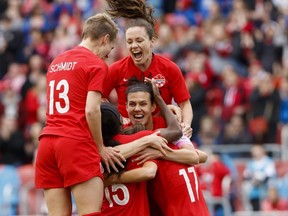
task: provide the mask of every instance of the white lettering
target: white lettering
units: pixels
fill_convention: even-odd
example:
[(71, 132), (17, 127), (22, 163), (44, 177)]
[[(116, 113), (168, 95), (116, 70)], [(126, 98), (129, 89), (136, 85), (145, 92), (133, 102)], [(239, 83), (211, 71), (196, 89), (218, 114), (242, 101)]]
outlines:
[(75, 66), (78, 62), (62, 62), (60, 63), (51, 65), (50, 68), (49, 73), (59, 72), (63, 71), (67, 71), (74, 70)]

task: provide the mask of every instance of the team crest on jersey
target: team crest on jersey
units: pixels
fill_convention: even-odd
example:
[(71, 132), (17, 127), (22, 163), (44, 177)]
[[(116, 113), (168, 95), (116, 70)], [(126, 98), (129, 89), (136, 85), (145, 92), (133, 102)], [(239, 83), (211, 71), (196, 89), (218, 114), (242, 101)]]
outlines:
[(157, 86), (159, 88), (163, 87), (165, 85), (166, 81), (165, 77), (161, 74), (158, 74), (152, 78), (154, 79)]

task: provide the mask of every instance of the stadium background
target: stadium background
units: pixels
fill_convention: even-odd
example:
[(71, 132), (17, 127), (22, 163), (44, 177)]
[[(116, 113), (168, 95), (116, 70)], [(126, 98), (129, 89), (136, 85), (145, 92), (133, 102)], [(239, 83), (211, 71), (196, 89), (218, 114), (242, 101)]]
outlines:
[[(276, 170), (276, 175), (265, 183), (267, 190), (261, 198), (262, 202), (268, 197), (268, 189), (276, 188), (279, 196), (284, 202), (288, 202), (288, 91), (288, 48), (287, 44), (288, 0), (151, 0), (147, 2), (154, 6), (159, 37), (155, 45), (155, 53), (160, 53), (173, 60), (180, 67), (190, 92), (194, 115), (192, 140), (197, 147), (206, 151), (210, 156), (209, 161), (198, 170), (212, 215), (281, 215), (280, 212), (252, 212), (243, 186), (246, 179), (244, 173), (248, 161), (253, 161), (250, 152), (253, 145), (259, 144), (265, 147), (266, 153), (272, 160)], [(12, 215), (15, 208), (20, 215), (36, 215), (45, 212), (41, 192), (33, 190), (33, 155), (38, 143), (37, 139), (45, 121), (45, 73), (50, 61), (58, 54), (76, 45), (79, 41), (83, 22), (87, 17), (105, 10), (105, 0), (0, 0), (0, 114), (1, 118), (0, 129), (0, 215)], [(124, 32), (125, 20), (120, 19), (116, 21), (120, 28), (118, 43), (106, 63), (110, 64), (128, 54), (125, 45)], [(229, 173), (220, 173), (216, 166), (226, 168)], [(111, 101), (117, 104), (117, 97), (112, 93)], [(215, 211), (213, 205), (223, 205)], [(284, 216), (287, 212), (281, 211)]]

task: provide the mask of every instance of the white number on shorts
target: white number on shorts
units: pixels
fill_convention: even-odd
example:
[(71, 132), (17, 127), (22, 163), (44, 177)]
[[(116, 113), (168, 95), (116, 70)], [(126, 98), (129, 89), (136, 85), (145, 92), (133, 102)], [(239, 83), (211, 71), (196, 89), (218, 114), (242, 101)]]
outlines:
[[(111, 188), (112, 193), (110, 196), (110, 193), (108, 187), (105, 188), (105, 193), (106, 199), (107, 199), (109, 203), (109, 207), (113, 207), (113, 201), (114, 201), (117, 205), (126, 205), (128, 202), (130, 198), (130, 196), (128, 188), (123, 184), (114, 184), (116, 185), (112, 185)], [(124, 195), (122, 199), (119, 198), (116, 193), (113, 196), (113, 192), (117, 192), (117, 190), (122, 190), (123, 194)], [(112, 201), (111, 198), (112, 198), (114, 200)], [(112, 195), (112, 197), (111, 196)]]
[(186, 170), (186, 169), (180, 169), (179, 171), (179, 175), (183, 175), (187, 188), (190, 198), (191, 202), (195, 202), (195, 198), (190, 181), (188, 175), (189, 173), (193, 173), (194, 178), (195, 182), (196, 191), (198, 200), (199, 200), (198, 185), (198, 181), (195, 169), (193, 168), (195, 167), (189, 167), (187, 170), (188, 170), (188, 174)]
[(49, 108), (49, 114), (54, 114), (54, 105), (55, 105), (57, 112), (62, 113), (62, 114), (67, 112), (68, 111), (70, 107), (70, 103), (69, 99), (67, 95), (69, 90), (69, 85), (67, 81), (63, 79), (56, 85), (56, 90), (60, 90), (63, 86), (63, 91), (59, 93), (59, 99), (63, 99), (64, 101), (64, 107), (61, 107), (61, 103), (58, 101), (55, 102), (54, 96), (55, 86), (55, 80), (50, 81), (49, 84), (50, 89)]

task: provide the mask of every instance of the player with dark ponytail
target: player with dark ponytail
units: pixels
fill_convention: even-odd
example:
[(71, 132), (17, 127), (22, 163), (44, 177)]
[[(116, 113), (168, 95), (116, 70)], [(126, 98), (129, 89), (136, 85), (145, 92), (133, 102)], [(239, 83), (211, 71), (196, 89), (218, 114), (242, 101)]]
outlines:
[[(155, 30), (156, 21), (153, 16), (153, 7), (148, 5), (146, 1), (138, 0), (107, 0), (108, 5), (107, 12), (111, 16), (115, 18), (125, 18), (126, 23), (125, 30), (126, 44), (130, 55), (114, 63), (110, 66), (106, 81), (105, 80), (104, 97), (108, 99), (112, 90), (115, 88), (118, 96), (118, 108), (123, 118), (125, 123), (129, 121), (125, 105), (126, 101), (125, 91), (127, 87), (127, 80), (133, 76), (140, 80), (144, 80), (145, 77), (152, 79), (154, 79), (161, 93), (161, 95), (166, 104), (172, 104), (173, 99), (180, 106), (182, 116), (180, 116), (183, 134), (191, 138), (192, 133), (191, 124), (193, 116), (192, 107), (189, 100), (190, 96), (189, 92), (186, 86), (184, 78), (178, 66), (170, 60), (160, 55), (153, 53), (154, 44), (157, 37)], [(158, 108), (154, 111), (154, 115), (160, 114)]]

